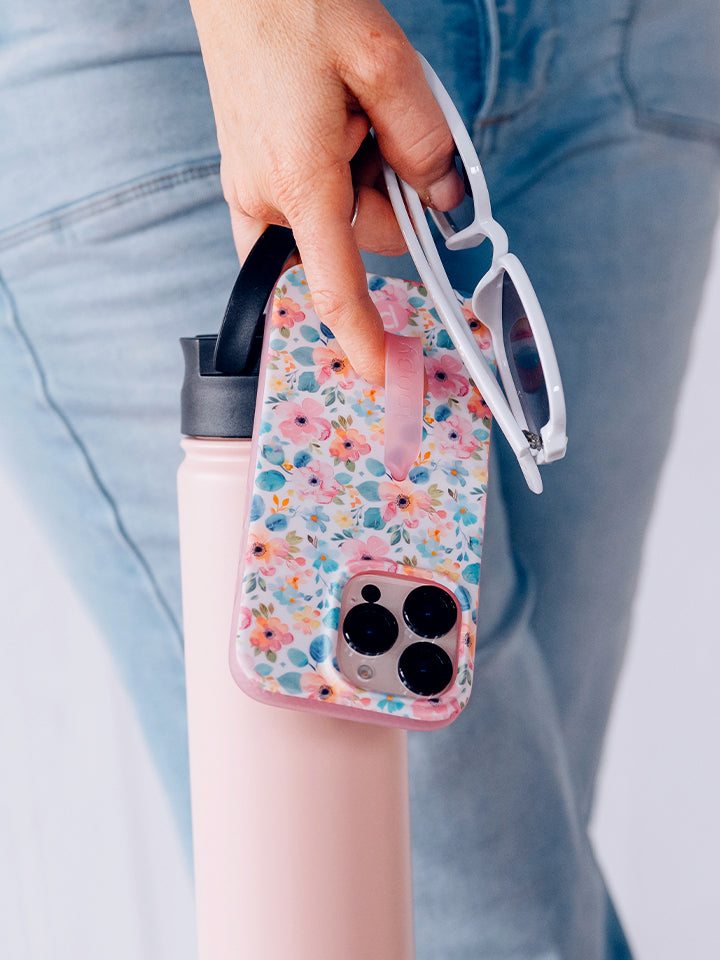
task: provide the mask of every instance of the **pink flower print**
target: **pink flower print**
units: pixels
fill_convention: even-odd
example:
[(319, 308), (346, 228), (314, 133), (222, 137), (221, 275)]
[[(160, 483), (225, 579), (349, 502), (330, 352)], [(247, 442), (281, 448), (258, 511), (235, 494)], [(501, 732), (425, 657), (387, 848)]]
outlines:
[(462, 312), (470, 328), (474, 335), (476, 341), (482, 350), (490, 347), (492, 342), (490, 332), (486, 326), (480, 321), (468, 307), (462, 306)]
[(436, 433), (439, 433), (439, 444), (441, 452), (451, 452), (460, 459), (468, 459), (480, 443), (472, 432), (473, 426), (470, 420), (455, 413), (444, 421), (437, 423), (435, 427)]
[(295, 323), (300, 322), (305, 319), (305, 313), (301, 311), (300, 305), (287, 296), (274, 301), (271, 321), (273, 326), (280, 328), (284, 327), (291, 328)]
[(250, 609), (245, 606), (241, 606), (239, 611), (238, 624), (238, 630), (244, 630), (249, 627), (252, 620), (252, 615)]
[(355, 462), (359, 460), (360, 456), (368, 454), (372, 447), (366, 442), (366, 438), (355, 429), (346, 429), (338, 428), (335, 432), (335, 436), (330, 445), (329, 450), (331, 455), (345, 461), (349, 460)]
[(273, 537), (259, 533), (251, 534), (245, 562), (249, 564), (253, 562), (257, 563), (262, 574), (271, 575), (275, 573), (278, 563), (288, 557), (289, 547), (287, 541), (279, 537)]
[(347, 358), (338, 345), (331, 347), (316, 347), (313, 351), (313, 360), (320, 368), (316, 376), (317, 382), (322, 385), (332, 378), (337, 378), (340, 386), (347, 389), (353, 386), (354, 380), (354, 372)]
[(383, 482), (378, 485), (379, 496), (386, 504), (382, 516), (383, 520), (387, 522), (400, 513), (400, 518), (409, 529), (417, 527), (421, 518), (432, 510), (431, 498), (426, 492), (409, 483), (399, 483)]
[(249, 638), (251, 644), (261, 650), (266, 651), (279, 651), (283, 645), (290, 644), (293, 640), (293, 635), (289, 631), (288, 626), (275, 617), (266, 618), (259, 615), (256, 619), (256, 624)]
[(319, 610), (313, 608), (309, 605), (305, 605), (301, 610), (296, 610), (293, 614), (293, 619), (298, 629), (305, 635), (311, 635), (320, 627)]
[(301, 497), (310, 497), (316, 502), (322, 504), (330, 503), (333, 499), (342, 489), (341, 484), (335, 480), (332, 467), (314, 460), (304, 467), (297, 469), (296, 474), (298, 478), (297, 487), (297, 494)]
[(463, 367), (460, 361), (450, 354), (446, 353), (439, 357), (426, 359), (426, 368), (429, 389), (433, 396), (440, 399), (445, 399), (450, 395), (465, 396), (469, 389), (469, 381), (462, 373)]
[(333, 685), (324, 677), (320, 673), (314, 673), (305, 673), (301, 675), (300, 682), (303, 692), (309, 699), (318, 700), (335, 701), (337, 692)]
[(389, 559), (390, 547), (389, 543), (377, 536), (371, 535), (367, 541), (353, 538), (344, 540), (341, 544), (340, 548), (348, 561), (361, 561), (384, 560)]
[(419, 720), (441, 722), (445, 721), (449, 718), (455, 716), (459, 711), (459, 701), (454, 697), (447, 698), (443, 697), (441, 702), (434, 698), (430, 699), (421, 699), (415, 700), (412, 706), (413, 717)]
[(286, 401), (279, 404), (276, 409), (278, 416), (284, 418), (279, 426), (280, 432), (294, 444), (301, 444), (306, 438), (313, 437), (320, 440), (328, 439), (331, 432), (331, 423), (320, 415), (324, 411), (324, 407), (317, 401), (308, 397), (297, 403)]
[(412, 307), (405, 301), (398, 299), (397, 291), (386, 287), (382, 292), (386, 295), (381, 299), (374, 300), (375, 305), (382, 319), (385, 331), (395, 333), (402, 331), (407, 326), (409, 318), (413, 311)]

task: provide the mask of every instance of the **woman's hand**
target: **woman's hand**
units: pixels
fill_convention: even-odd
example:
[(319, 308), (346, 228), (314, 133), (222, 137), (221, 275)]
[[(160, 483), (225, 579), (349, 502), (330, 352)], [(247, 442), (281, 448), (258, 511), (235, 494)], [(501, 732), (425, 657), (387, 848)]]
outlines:
[[(385, 371), (382, 322), (369, 297), (359, 248), (388, 255), (403, 253), (406, 247), (389, 202), (380, 188), (381, 175), (377, 155), (365, 140), (372, 125), (381, 151), (399, 175), (414, 187), (428, 204), (447, 211), (460, 201), (464, 188), (453, 164), (453, 140), (441, 111), (425, 81), (420, 63), (403, 32), (378, 0), (191, 0), (202, 48), (218, 130), (223, 189), (230, 208), (236, 247), (242, 261), (268, 222), (292, 226), (318, 315), (333, 331), (357, 372), (370, 381), (382, 382)], [(354, 184), (358, 191), (358, 216), (353, 229)]]

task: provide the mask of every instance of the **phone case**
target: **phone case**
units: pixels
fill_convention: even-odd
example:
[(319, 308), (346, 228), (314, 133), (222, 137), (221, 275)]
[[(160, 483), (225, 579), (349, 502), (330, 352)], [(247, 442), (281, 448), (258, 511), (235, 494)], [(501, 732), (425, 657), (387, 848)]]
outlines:
[[(432, 728), (449, 724), (467, 704), (471, 689), (489, 449), (490, 414), (464, 368), (421, 283), (368, 276), (369, 289), (388, 332), (422, 339), (428, 381), (420, 453), (403, 481), (394, 480), (385, 466), (385, 391), (358, 378), (329, 329), (315, 315), (303, 269), (293, 267), (280, 279), (265, 331), (250, 474), (251, 486), (233, 621), (230, 661), (234, 679), (246, 693), (261, 701), (348, 718), (412, 728)], [(343, 674), (338, 664), (338, 632), (344, 591), (350, 580), (371, 572), (435, 584), (453, 594), (461, 617), (451, 685), (436, 697), (368, 690)], [(464, 311), (481, 350), (492, 360), (490, 336), (466, 306)]]

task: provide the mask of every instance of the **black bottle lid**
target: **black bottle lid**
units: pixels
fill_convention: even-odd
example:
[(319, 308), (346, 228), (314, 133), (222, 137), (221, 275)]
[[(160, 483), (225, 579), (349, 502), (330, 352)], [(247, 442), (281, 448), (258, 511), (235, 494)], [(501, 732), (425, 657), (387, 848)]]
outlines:
[(181, 338), (185, 364), (185, 375), (181, 393), (181, 431), (185, 436), (212, 438), (248, 438), (252, 436), (260, 360), (266, 307), (284, 265), (295, 248), (294, 237), (289, 229), (271, 225), (262, 234), (245, 261), (232, 291), (219, 334)]

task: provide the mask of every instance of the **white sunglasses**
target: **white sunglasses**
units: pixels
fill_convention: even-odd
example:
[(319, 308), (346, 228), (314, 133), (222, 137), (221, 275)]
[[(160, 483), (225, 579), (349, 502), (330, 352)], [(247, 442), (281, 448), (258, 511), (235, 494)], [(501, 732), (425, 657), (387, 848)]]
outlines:
[(543, 488), (538, 466), (564, 457), (567, 445), (565, 401), (558, 366), (547, 325), (529, 278), (518, 258), (508, 252), (508, 238), (502, 226), (493, 219), (487, 186), (475, 148), (452, 99), (426, 60), (418, 53), (428, 83), (445, 116), (454, 138), (466, 189), (465, 200), (455, 209), (446, 213), (428, 210), (450, 251), (469, 248), (489, 239), (493, 248), (492, 265), (476, 287), (471, 299), (473, 313), (489, 329), (502, 387), (479, 348), (461, 309), (462, 299), (451, 286), (417, 192), (398, 177), (383, 157), (383, 169), (389, 196), (409, 250), (420, 275), (459, 354), (517, 458), (530, 489), (539, 494)]

